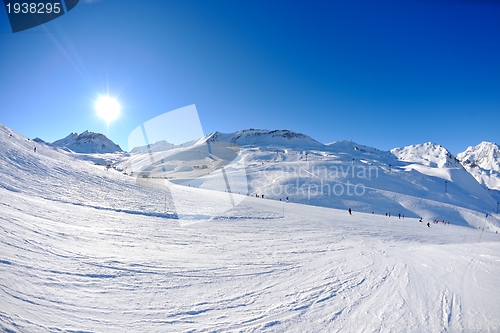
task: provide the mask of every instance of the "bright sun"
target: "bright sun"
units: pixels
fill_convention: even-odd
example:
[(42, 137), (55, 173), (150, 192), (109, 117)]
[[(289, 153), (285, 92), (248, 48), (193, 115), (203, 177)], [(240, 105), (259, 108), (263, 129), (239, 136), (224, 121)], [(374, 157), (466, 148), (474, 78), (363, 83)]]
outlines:
[(96, 110), (99, 117), (105, 120), (108, 124), (117, 119), (120, 114), (120, 106), (116, 99), (108, 96), (101, 96), (97, 101), (95, 105)]

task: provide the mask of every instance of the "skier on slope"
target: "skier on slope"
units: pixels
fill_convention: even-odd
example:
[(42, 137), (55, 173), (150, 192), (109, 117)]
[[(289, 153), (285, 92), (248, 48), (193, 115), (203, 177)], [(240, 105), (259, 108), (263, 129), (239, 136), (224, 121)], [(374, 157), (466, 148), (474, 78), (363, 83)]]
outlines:
[(352, 211), (349, 207), (348, 211), (350, 215), (352, 215)]

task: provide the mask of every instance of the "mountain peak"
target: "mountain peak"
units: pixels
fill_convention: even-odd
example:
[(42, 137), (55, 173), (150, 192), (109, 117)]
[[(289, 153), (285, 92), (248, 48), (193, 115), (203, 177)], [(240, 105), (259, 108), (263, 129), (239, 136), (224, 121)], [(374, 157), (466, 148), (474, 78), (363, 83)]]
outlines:
[(496, 143), (483, 141), (479, 144), (475, 146), (471, 146), (466, 149), (466, 151), (457, 155), (458, 159), (465, 165), (472, 167), (478, 166), (486, 170), (492, 170), (500, 172), (500, 147)]
[(484, 141), (477, 145), (468, 147), (464, 152), (457, 155), (458, 159), (467, 171), (468, 171), (475, 177), (478, 182), (491, 189), (495, 189), (500, 190), (500, 148), (496, 143)]
[(71, 133), (66, 137), (62, 139), (55, 141), (52, 145), (60, 147), (65, 147), (77, 153), (107, 153), (122, 152), (121, 148), (103, 134), (99, 133), (91, 132), (86, 130), (80, 134), (76, 133)]
[(396, 148), (391, 150), (391, 153), (395, 155), (399, 159), (404, 161), (421, 163), (428, 166), (443, 168), (441, 167), (456, 167), (460, 165), (457, 159), (444, 147), (442, 145), (431, 142), (425, 142), (427, 143), (411, 145), (401, 148)]

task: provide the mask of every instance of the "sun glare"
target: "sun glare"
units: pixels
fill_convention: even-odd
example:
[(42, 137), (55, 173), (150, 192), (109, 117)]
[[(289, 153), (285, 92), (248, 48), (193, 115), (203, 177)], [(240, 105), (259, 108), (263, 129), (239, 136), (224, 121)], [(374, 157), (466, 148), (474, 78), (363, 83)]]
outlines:
[(109, 96), (101, 96), (97, 101), (95, 105), (96, 110), (99, 117), (105, 120), (108, 124), (117, 119), (120, 114), (120, 106), (116, 99)]

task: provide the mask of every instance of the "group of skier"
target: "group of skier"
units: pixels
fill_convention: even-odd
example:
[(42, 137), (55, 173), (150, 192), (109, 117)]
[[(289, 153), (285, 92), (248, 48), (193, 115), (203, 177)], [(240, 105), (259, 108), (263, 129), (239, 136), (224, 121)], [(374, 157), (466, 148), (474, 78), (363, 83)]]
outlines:
[[(442, 222), (444, 225), (449, 224), (447, 225), (451, 224), (449, 221), (443, 220)], [(404, 219), (404, 214), (398, 214), (398, 218), (401, 219), (401, 218)], [(348, 211), (349, 215), (352, 215), (352, 209), (350, 208), (348, 208)], [(435, 225), (439, 223), (439, 220), (437, 219), (433, 221)], [(391, 216), (391, 212), (384, 214), (389, 217)], [(427, 222), (426, 226), (431, 227), (430, 222)], [(423, 222), (423, 219), (422, 216), (419, 220), (419, 222)], [(374, 210), (372, 210), (372, 214), (374, 214)]]
[[(449, 221), (443, 220), (442, 222), (444, 225), (449, 224), (447, 225), (452, 224)], [(432, 222), (435, 224), (439, 224), (439, 220), (437, 219)], [(427, 227), (430, 227), (431, 226), (430, 222), (427, 222)], [(419, 222), (423, 222), (423, 218), (420, 218)]]
[[(257, 198), (264, 198), (264, 194), (260, 194), (256, 193), (255, 196)], [(285, 203), (286, 201), (288, 204), (289, 200), (289, 197), (286, 197), (285, 199)], [(280, 201), (282, 201), (281, 197), (279, 200)]]

